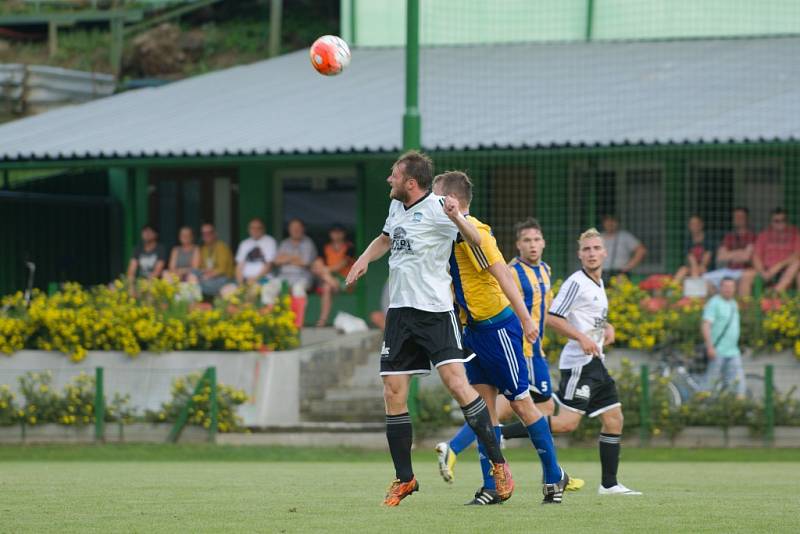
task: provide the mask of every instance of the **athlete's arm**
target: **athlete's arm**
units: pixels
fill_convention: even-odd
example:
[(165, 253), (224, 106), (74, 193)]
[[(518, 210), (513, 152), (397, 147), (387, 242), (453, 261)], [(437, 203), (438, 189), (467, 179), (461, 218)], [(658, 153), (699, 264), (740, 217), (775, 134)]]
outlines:
[(701, 331), (704, 341), (707, 355), (709, 359), (714, 359), (716, 356), (716, 350), (714, 346), (711, 337), (711, 333), (712, 325), (711, 321), (703, 320), (701, 327)]
[(453, 196), (447, 196), (444, 201), (443, 208), (447, 216), (457, 227), (461, 235), (466, 242), (473, 246), (480, 246), (481, 242), (481, 236), (476, 227), (470, 222), (466, 218), (462, 213), (458, 200)]
[(613, 344), (615, 340), (615, 330), (612, 324), (607, 323), (604, 329), (604, 346), (607, 346)]
[(518, 288), (506, 264), (502, 262), (497, 262), (489, 266), (488, 270), (497, 280), (503, 292), (509, 300), (522, 325), (525, 338), (531, 343), (535, 342), (539, 334), (538, 330), (535, 323), (531, 317), (529, 312), (525, 306)]
[(391, 244), (391, 240), (387, 234), (381, 234), (375, 238), (356, 261), (353, 265), (346, 279), (346, 283), (348, 286), (353, 284), (367, 272), (368, 264), (380, 258), (389, 251)]
[(574, 327), (564, 318), (550, 312), (545, 320), (546, 327), (550, 327), (560, 334), (577, 341), (586, 355), (599, 356), (601, 352), (597, 344), (587, 336), (579, 331)]

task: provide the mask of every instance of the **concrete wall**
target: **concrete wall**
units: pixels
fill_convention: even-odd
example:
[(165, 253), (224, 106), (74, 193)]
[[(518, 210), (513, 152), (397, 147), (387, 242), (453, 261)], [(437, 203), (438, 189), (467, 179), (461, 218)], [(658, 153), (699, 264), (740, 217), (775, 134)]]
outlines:
[(215, 366), (219, 383), (244, 390), (251, 399), (238, 409), (246, 426), (290, 426), (300, 423), (301, 380), (300, 376), (301, 363), (324, 359), (337, 361), (373, 339), (375, 331), (345, 336), (338, 336), (328, 341), (289, 351), (268, 353), (174, 352), (161, 354), (143, 353), (133, 359), (121, 352), (91, 351), (85, 360), (75, 365), (60, 353), (28, 350), (17, 353), (11, 357), (0, 357), (0, 384), (8, 384), (18, 392), (18, 378), (29, 371), (43, 372), (50, 370), (53, 374), (53, 386), (60, 389), (75, 376), (82, 372), (94, 374), (96, 367), (104, 367), (105, 393), (108, 403), (115, 394), (130, 395), (130, 405), (142, 413), (147, 409), (155, 410), (170, 399), (171, 383), (177, 378)]

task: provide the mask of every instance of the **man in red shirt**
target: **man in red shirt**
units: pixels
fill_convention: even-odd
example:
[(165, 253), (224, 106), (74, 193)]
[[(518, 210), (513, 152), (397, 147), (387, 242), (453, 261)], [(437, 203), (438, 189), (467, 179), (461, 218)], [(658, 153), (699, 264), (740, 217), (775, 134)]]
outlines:
[(757, 235), (749, 228), (749, 209), (743, 206), (734, 208), (732, 215), (733, 230), (725, 235), (716, 253), (716, 261), (718, 268), (705, 274), (704, 278), (719, 288), (720, 282), (725, 278), (731, 278), (738, 281), (738, 291), (740, 296), (747, 296), (751, 293), (753, 281), (757, 273), (753, 266), (753, 256)]
[(758, 237), (754, 248), (753, 264), (759, 275), (778, 292), (785, 291), (800, 280), (797, 280), (800, 267), (800, 232), (796, 227), (789, 224), (786, 211), (780, 207), (772, 211), (769, 227), (761, 232)]

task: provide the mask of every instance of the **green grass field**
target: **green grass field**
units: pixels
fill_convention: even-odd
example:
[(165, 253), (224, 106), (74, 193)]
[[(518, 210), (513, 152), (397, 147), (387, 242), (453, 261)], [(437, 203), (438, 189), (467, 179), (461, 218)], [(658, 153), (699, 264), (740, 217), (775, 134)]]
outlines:
[(588, 485), (580, 492), (568, 494), (561, 506), (540, 506), (539, 467), (526, 449), (508, 451), (518, 488), (511, 500), (503, 505), (483, 508), (462, 506), (480, 484), (474, 452), (464, 453), (457, 467), (457, 479), (451, 487), (440, 481), (432, 453), (416, 452), (414, 465), (422, 489), (393, 510), (379, 506), (385, 488), (393, 474), (387, 453), (338, 450), (188, 446), (110, 446), (102, 447), (0, 447), (0, 532), (381, 532), (643, 532), (797, 532), (800, 503), (800, 451), (718, 451), (624, 450), (621, 481), (646, 493), (641, 497), (600, 497), (595, 493), (600, 471), (593, 450), (561, 450), (562, 462), (572, 474), (586, 479)]

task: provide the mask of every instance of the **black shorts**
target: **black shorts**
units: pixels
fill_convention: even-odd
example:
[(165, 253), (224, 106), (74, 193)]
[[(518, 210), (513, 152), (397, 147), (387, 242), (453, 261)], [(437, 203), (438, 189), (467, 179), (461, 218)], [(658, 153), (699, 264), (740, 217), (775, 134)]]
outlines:
[(469, 361), (474, 355), (471, 351), (466, 351), (462, 348), (460, 324), (454, 312), (430, 312), (407, 307), (403, 308), (390, 308), (387, 313), (384, 340), (381, 348), (380, 375), (413, 374), (430, 374), (431, 364), (437, 367), (449, 363)]
[(597, 358), (593, 358), (590, 362), (583, 366), (571, 369), (560, 369), (561, 377), (558, 391), (554, 397), (559, 405), (574, 412), (594, 417), (621, 405), (615, 382), (608, 372), (604, 364)]

